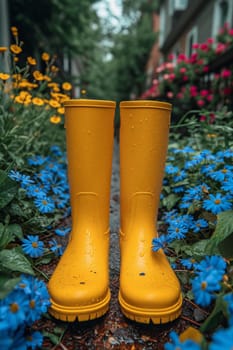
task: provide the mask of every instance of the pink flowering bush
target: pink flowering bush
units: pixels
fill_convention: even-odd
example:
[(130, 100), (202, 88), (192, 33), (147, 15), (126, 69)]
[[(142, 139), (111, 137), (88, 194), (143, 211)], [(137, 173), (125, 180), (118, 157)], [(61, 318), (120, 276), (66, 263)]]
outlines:
[[(233, 30), (226, 24), (220, 31), (216, 38), (209, 38), (203, 43), (197, 43), (193, 44), (193, 53), (188, 57), (182, 53), (176, 58), (172, 55), (169, 56), (167, 61), (163, 63), (156, 69), (155, 76), (151, 87), (140, 98), (155, 99), (153, 98), (166, 100), (172, 103), (174, 107), (174, 114), (180, 117), (186, 112), (192, 110), (205, 110), (215, 112), (224, 106), (230, 109), (232, 105), (233, 81), (233, 63), (228, 63), (222, 66), (216, 66), (217, 59), (221, 56), (226, 55), (233, 47)], [(212, 115), (212, 121), (215, 119)]]

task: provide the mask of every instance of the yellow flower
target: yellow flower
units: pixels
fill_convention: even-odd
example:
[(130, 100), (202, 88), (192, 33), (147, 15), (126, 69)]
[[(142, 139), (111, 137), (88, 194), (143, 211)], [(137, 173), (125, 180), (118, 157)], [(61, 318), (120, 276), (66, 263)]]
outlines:
[(60, 123), (61, 119), (61, 117), (56, 115), (54, 115), (50, 117), (50, 122), (54, 124), (56, 124)]
[(11, 30), (13, 36), (17, 36), (18, 35), (18, 31), (17, 27), (13, 26), (12, 25)]
[(81, 92), (82, 95), (85, 95), (87, 91), (84, 89), (82, 89)]
[(35, 105), (41, 106), (45, 104), (44, 103), (43, 99), (36, 97), (35, 96), (32, 100), (32, 103)]
[(50, 55), (48, 53), (44, 52), (45, 53), (42, 53), (41, 57), (43, 61), (48, 61), (50, 59)]
[(10, 75), (5, 73), (0, 73), (0, 79), (5, 81), (6, 80), (10, 78)]
[(44, 75), (44, 80), (45, 80), (49, 82), (52, 80), (51, 77), (50, 77), (46, 75)]
[(51, 72), (55, 73), (59, 71), (59, 68), (57, 66), (53, 65), (52, 65), (50, 69), (51, 69)]
[(27, 62), (31, 65), (36, 65), (37, 61), (36, 63), (36, 59), (30, 56), (28, 57), (27, 58)]
[(25, 98), (22, 97), (24, 96), (18, 95), (15, 97), (15, 102), (22, 104), (24, 104)]
[(70, 91), (72, 89), (72, 85), (68, 82), (64, 82), (62, 85), (63, 90)]
[(0, 53), (5, 53), (3, 52), (7, 51), (7, 47), (0, 47)]
[(35, 80), (44, 80), (44, 76), (43, 75), (40, 71), (36, 70), (33, 72), (33, 78), (34, 76)]
[(63, 114), (64, 114), (65, 110), (64, 107), (61, 107), (57, 109), (58, 113)]
[(14, 54), (18, 54), (22, 52), (22, 48), (19, 46), (15, 44), (11, 44), (13, 45), (10, 45), (10, 49)]
[(18, 62), (19, 60), (19, 58), (15, 56), (13, 59), (14, 59), (14, 62)]
[(59, 108), (61, 106), (59, 102), (54, 99), (52, 99), (49, 101), (49, 105), (54, 108)]

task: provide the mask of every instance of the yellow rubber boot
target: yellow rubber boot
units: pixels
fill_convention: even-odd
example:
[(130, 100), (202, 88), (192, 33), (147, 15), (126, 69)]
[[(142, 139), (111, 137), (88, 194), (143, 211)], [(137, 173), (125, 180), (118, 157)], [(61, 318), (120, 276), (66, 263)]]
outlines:
[(109, 246), (109, 216), (110, 194), (114, 125), (115, 102), (111, 101), (79, 99), (65, 102), (66, 131), (68, 166), (68, 174), (70, 189), (72, 217), (72, 229), (69, 243), (50, 280), (48, 287), (51, 298), (51, 303), (50, 313), (56, 318), (66, 321), (85, 321), (97, 318), (107, 312), (110, 299), (108, 262)]
[(171, 107), (168, 102), (142, 101), (125, 101), (120, 104), (120, 208), (121, 219), (120, 238), (121, 259), (119, 301), (123, 314), (127, 317), (138, 322), (147, 323), (151, 321), (156, 324), (169, 322), (175, 319), (181, 314), (182, 298), (179, 282), (161, 248), (158, 252), (152, 252), (152, 239), (157, 236), (156, 227), (156, 221), (157, 215), (167, 150)]

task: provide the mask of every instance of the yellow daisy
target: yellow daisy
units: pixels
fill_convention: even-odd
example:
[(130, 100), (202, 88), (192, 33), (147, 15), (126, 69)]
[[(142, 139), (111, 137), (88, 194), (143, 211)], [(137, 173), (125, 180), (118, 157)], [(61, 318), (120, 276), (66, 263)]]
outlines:
[(72, 89), (72, 85), (68, 82), (64, 82), (62, 85), (63, 90), (68, 91), (70, 91)]
[(36, 63), (36, 59), (30, 56), (28, 57), (27, 58), (27, 62), (31, 65), (36, 65), (37, 61)]
[(44, 54), (43, 52), (41, 56), (42, 60), (47, 61), (49, 61), (50, 57), (50, 55), (48, 53), (44, 52)]
[(61, 106), (59, 102), (54, 99), (50, 99), (52, 100), (49, 100), (49, 105), (54, 108), (59, 108)]
[(15, 44), (11, 44), (13, 45), (10, 45), (10, 50), (15, 54), (20, 54), (22, 52), (22, 48), (19, 46)]
[(44, 103), (43, 99), (36, 97), (35, 96), (32, 100), (32, 103), (35, 105), (40, 106), (44, 105)]
[(6, 73), (0, 73), (0, 79), (5, 81), (6, 80), (10, 78), (10, 75)]
[(56, 115), (54, 115), (50, 117), (50, 122), (54, 124), (57, 124), (61, 122), (61, 117)]

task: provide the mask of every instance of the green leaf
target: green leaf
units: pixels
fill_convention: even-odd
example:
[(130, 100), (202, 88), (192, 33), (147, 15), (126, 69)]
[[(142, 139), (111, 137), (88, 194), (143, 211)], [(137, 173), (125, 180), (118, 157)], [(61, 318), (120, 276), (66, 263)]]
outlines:
[(29, 274), (34, 275), (34, 272), (28, 259), (21, 253), (15, 248), (16, 249), (5, 249), (0, 252), (0, 267), (7, 270), (20, 272)]
[(1, 274), (0, 279), (0, 299), (4, 299), (14, 288), (16, 284), (20, 281), (20, 277), (14, 278), (10, 278), (10, 276), (8, 275)]
[(11, 180), (8, 176), (4, 171), (0, 170), (0, 209), (4, 208), (9, 202), (13, 199), (17, 192), (17, 187), (18, 187), (15, 181)]
[(1, 249), (5, 248), (8, 244), (9, 243), (14, 240), (14, 236), (11, 235), (11, 233), (6, 231), (6, 227), (1, 222), (0, 225), (0, 249)]
[(176, 195), (173, 193), (170, 194), (166, 197), (163, 198), (162, 202), (165, 207), (169, 210), (171, 210), (179, 200), (180, 198)]
[(223, 298), (223, 295), (219, 295), (217, 299), (216, 300), (214, 309), (202, 325), (200, 329), (201, 329), (202, 332), (206, 332), (214, 329), (219, 325), (222, 323), (224, 316), (227, 316), (227, 308), (226, 303)]
[[(210, 240), (210, 248), (213, 252), (217, 247), (221, 253), (222, 253), (224, 257), (232, 257), (233, 255), (232, 248), (231, 250), (232, 244), (231, 246), (233, 239), (233, 210), (228, 210), (230, 211), (225, 211), (218, 214), (217, 219), (217, 224), (214, 232)], [(213, 253), (212, 251), (210, 252)]]
[(201, 258), (211, 253), (212, 254), (216, 254), (218, 253), (217, 249), (214, 251), (210, 251), (210, 245), (209, 247), (210, 239), (204, 239), (195, 243), (190, 247), (192, 252), (192, 256), (197, 259), (200, 258)]
[(232, 259), (233, 257), (233, 248), (232, 250), (233, 244), (233, 233), (232, 233), (221, 242), (218, 245), (219, 250), (222, 256), (226, 258), (227, 259)]
[(11, 224), (7, 226), (6, 231), (11, 233), (13, 235), (20, 239), (24, 238), (23, 237), (23, 232), (21, 226), (17, 224)]

